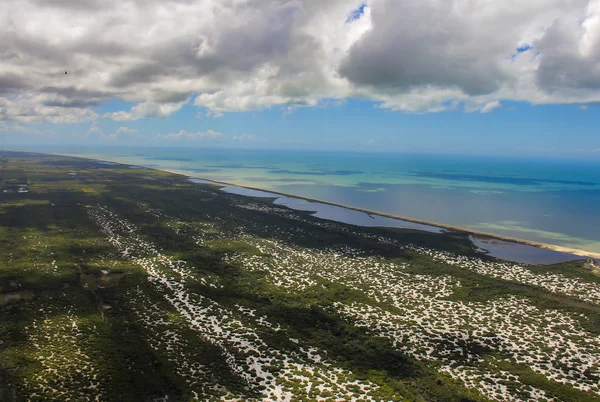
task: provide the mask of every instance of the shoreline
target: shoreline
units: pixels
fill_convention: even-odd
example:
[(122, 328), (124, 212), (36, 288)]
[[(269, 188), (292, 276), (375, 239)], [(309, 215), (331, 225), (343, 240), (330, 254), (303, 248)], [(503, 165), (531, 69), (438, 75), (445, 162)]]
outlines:
[(501, 235), (463, 227), (409, 217), (352, 206), (283, 192), (260, 188), (237, 183), (220, 181), (197, 176), (198, 177), (192, 177), (189, 172), (151, 167), (125, 163), (119, 161), (104, 159), (100, 159), (73, 154), (46, 153), (34, 152), (27, 152), (35, 154), (73, 157), (90, 161), (107, 162), (113, 163), (125, 166), (139, 166), (151, 170), (160, 171), (183, 176), (187, 178), (194, 178), (203, 180), (216, 184), (214, 185), (233, 186), (242, 188), (270, 193), (281, 196), (298, 199), (334, 206), (365, 213), (371, 215), (376, 215), (408, 222), (432, 226), (456, 232), (462, 232), (482, 237), (481, 240), (491, 239), (515, 243), (583, 257), (595, 259), (600, 259), (600, 253), (592, 252), (568, 247), (528, 240), (505, 235)]

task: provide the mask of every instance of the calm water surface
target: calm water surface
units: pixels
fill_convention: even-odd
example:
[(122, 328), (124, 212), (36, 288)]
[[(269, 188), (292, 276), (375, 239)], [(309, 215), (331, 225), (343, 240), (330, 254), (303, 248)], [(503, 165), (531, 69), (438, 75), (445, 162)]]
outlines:
[[(437, 226), (425, 225), (411, 222), (353, 210), (347, 208), (320, 203), (258, 190), (228, 185), (220, 188), (224, 192), (251, 197), (268, 198), (275, 198), (274, 204), (283, 205), (292, 209), (296, 210), (313, 212), (312, 216), (323, 219), (360, 226), (371, 227), (388, 227), (418, 230), (436, 233), (441, 233), (446, 230)], [(582, 260), (586, 258), (571, 254), (512, 242), (497, 240), (484, 240), (470, 235), (470, 239), (479, 252), (508, 261), (526, 264), (554, 264), (576, 260)], [(200, 184), (216, 184), (204, 179), (191, 178), (190, 181)]]
[[(195, 177), (230, 182), (389, 213), (541, 242), (600, 252), (600, 161), (558, 161), (512, 158), (353, 153), (302, 151), (192, 149), (161, 148), (52, 148), (37, 151), (63, 153), (163, 169), (180, 171)], [(317, 215), (326, 207), (318, 206)], [(343, 213), (332, 209), (328, 214)], [(351, 219), (371, 219), (367, 217)]]
[[(440, 233), (445, 230), (438, 227), (411, 222), (358, 211), (342, 207), (302, 199), (284, 196), (277, 194), (235, 186), (225, 186), (221, 190), (230, 193), (254, 197), (275, 198), (274, 204), (288, 207), (295, 210), (313, 212), (312, 216), (319, 218), (360, 226), (369, 227), (387, 227), (418, 230), (436, 233)], [(195, 183), (208, 183), (205, 181), (199, 181), (192, 179)]]

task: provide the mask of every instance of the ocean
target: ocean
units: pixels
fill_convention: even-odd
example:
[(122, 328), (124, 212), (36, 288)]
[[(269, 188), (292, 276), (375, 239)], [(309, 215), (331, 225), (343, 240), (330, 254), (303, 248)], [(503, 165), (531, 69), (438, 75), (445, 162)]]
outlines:
[(600, 161), (556, 160), (508, 157), (430, 155), (311, 151), (170, 148), (61, 148), (36, 149), (41, 152), (53, 152), (102, 159), (155, 168), (184, 172), (192, 177), (229, 182), (307, 197), (419, 219), (468, 228), (491, 233), (600, 253)]

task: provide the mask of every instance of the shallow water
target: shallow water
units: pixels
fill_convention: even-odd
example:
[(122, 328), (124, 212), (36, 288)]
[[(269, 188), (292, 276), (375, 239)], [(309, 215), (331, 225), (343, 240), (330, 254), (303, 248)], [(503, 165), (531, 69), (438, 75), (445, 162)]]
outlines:
[(546, 265), (567, 262), (577, 260), (584, 260), (587, 258), (571, 254), (517, 243), (498, 240), (482, 240), (471, 235), (471, 240), (475, 246), (486, 254), (503, 260), (535, 265), (538, 264)]
[(600, 160), (578, 160), (566, 161), (505, 157), (432, 155), (266, 150), (168, 148), (97, 148), (45, 149), (50, 151), (162, 169), (180, 171), (197, 177), (239, 184), (377, 211), (502, 235), (600, 253), (600, 167)]
[(349, 224), (366, 227), (386, 227), (418, 230), (436, 233), (442, 233), (444, 229), (432, 226), (400, 220), (354, 210), (346, 208), (303, 199), (284, 196), (277, 194), (234, 186), (226, 186), (220, 189), (228, 193), (254, 197), (271, 198), (276, 198), (273, 204), (282, 205), (295, 210), (313, 212), (312, 216), (323, 219)]
[[(441, 228), (363, 212), (337, 206), (296, 198), (284, 196), (278, 194), (235, 186), (228, 185), (221, 188), (221, 190), (228, 193), (252, 197), (269, 198), (275, 198), (274, 204), (288, 207), (295, 210), (315, 212), (311, 216), (327, 220), (366, 227), (385, 227), (418, 230), (441, 234), (445, 229)], [(526, 264), (540, 265), (554, 264), (577, 260), (584, 260), (584, 257), (518, 243), (498, 240), (483, 240), (473, 236), (469, 236), (474, 245), (481, 253), (508, 261)], [(192, 178), (190, 181), (201, 184), (216, 184), (206, 180)]]

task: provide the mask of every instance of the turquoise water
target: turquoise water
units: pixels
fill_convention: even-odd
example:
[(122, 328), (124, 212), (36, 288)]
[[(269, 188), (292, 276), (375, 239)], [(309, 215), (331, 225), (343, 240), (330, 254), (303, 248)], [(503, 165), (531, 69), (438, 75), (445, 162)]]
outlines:
[(184, 172), (194, 177), (230, 182), (309, 197), (369, 209), (535, 241), (581, 249), (600, 253), (600, 161), (559, 161), (494, 157), (384, 154), (301, 151), (188, 149), (164, 148), (111, 148), (79, 149), (63, 148), (37, 150), (77, 155)]

